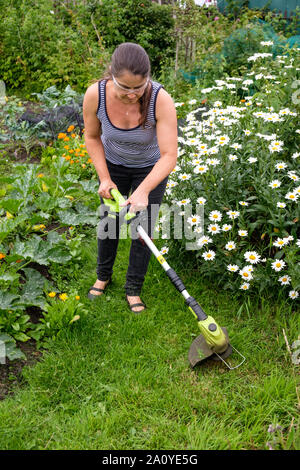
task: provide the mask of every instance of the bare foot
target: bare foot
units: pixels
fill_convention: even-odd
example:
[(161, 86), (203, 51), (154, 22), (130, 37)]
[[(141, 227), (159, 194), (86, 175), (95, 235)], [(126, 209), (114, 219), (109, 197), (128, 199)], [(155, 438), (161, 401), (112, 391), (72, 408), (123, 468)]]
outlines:
[[(138, 296), (128, 296), (127, 294), (127, 298), (130, 305), (132, 305), (138, 303), (142, 303), (142, 301), (140, 297)], [(136, 306), (138, 307), (133, 307), (132, 311), (133, 310), (135, 312), (139, 312), (145, 309), (145, 307), (141, 306)]]
[[(109, 280), (103, 281), (97, 279), (93, 287), (103, 289), (105, 289), (106, 285), (108, 284)], [(94, 295), (102, 295), (103, 293), (104, 292), (99, 292), (92, 289), (94, 288), (91, 288), (90, 291), (91, 294)]]

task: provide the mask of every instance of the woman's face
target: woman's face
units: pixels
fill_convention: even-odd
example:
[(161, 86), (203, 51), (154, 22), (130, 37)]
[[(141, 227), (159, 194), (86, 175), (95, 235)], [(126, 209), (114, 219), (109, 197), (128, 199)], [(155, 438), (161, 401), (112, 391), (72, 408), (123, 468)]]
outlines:
[(114, 89), (117, 96), (122, 102), (127, 103), (136, 103), (139, 99), (144, 93), (149, 81), (148, 77), (144, 77), (141, 75), (135, 75), (128, 71), (123, 71), (118, 77), (112, 76), (113, 78)]

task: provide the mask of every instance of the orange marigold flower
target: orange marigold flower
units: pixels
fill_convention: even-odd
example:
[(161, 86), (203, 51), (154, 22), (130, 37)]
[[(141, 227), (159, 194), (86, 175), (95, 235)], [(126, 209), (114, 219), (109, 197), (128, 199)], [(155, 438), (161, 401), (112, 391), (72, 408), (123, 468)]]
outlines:
[(69, 145), (65, 145), (64, 147), (67, 151), (69, 149)]
[(64, 133), (59, 133), (58, 135), (58, 139), (64, 139), (66, 136), (66, 134)]
[(66, 160), (70, 160), (71, 158), (70, 154), (69, 156), (68, 154), (65, 158)]
[(0, 253), (0, 259), (4, 259), (6, 256), (4, 253)]
[(69, 137), (66, 136), (63, 140), (65, 141), (69, 141), (70, 140)]
[(70, 132), (74, 130), (75, 126), (74, 125), (70, 125), (67, 130), (67, 132)]
[(70, 160), (70, 164), (73, 164), (74, 162), (74, 160)]
[(87, 161), (90, 163), (92, 163), (92, 159), (90, 157)]
[(76, 136), (75, 132), (74, 134), (73, 132), (71, 135), (72, 138), (75, 138)]

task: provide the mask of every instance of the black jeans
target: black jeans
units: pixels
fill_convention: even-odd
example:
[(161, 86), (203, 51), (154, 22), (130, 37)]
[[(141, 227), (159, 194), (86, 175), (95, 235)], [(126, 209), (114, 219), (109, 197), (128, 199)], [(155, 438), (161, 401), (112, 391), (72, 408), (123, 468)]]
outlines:
[[(145, 276), (148, 268), (151, 252), (148, 247), (137, 233), (131, 235), (131, 243), (129, 259), (129, 263), (126, 276), (126, 282), (124, 287), (127, 295), (134, 296), (139, 296), (141, 291)], [(112, 181), (116, 184), (119, 191), (125, 198), (128, 198), (129, 194), (135, 190), (150, 172), (154, 166), (142, 168), (130, 168), (120, 165), (116, 165), (107, 161), (107, 165)], [(119, 238), (119, 221), (116, 217), (115, 233), (113, 238), (108, 238), (98, 237), (97, 279), (104, 281), (107, 280), (112, 276), (113, 270), (113, 265), (116, 257)], [(145, 229), (150, 237), (152, 236), (160, 205), (163, 198), (168, 178), (167, 176), (158, 186), (149, 193), (149, 203), (145, 214), (146, 222)], [(131, 224), (135, 224), (133, 220)], [(103, 201), (100, 196), (101, 202)]]

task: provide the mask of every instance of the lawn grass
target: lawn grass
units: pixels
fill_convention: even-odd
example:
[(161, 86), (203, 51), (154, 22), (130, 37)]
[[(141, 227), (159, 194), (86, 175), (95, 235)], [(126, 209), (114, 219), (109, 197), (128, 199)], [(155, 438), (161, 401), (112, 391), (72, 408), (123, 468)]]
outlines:
[(0, 418), (1, 424), (0, 449), (153, 449), (193, 449), (263, 449), (276, 435), (268, 432), (269, 425), (279, 425), (283, 428), (276, 436), (275, 448), (300, 449), (300, 443), (297, 434), (297, 414), (296, 371), (286, 347), (283, 328), (291, 344), (299, 334), (298, 313), (286, 305), (273, 305), (267, 302), (259, 309), (236, 316), (241, 304), (229, 294), (200, 282), (196, 275), (179, 272), (190, 294), (196, 298), (206, 312), (213, 315), (219, 324), (227, 327), (232, 344), (246, 356), (246, 362), (238, 369), (230, 371), (222, 364), (210, 361), (193, 370), (189, 366), (187, 356), (190, 345), (199, 332), (197, 325), (180, 295), (174, 288), (156, 260), (152, 256), (143, 290), (142, 298), (149, 308), (138, 316), (129, 311), (123, 294), (129, 249), (129, 242), (121, 239), (112, 282), (105, 295), (91, 303), (86, 297), (87, 290), (95, 282), (96, 242), (91, 233), (90, 244), (84, 248), (85, 272), (73, 272), (68, 286), (78, 289), (82, 301), (90, 311), (52, 343), (40, 362), (23, 370), (24, 383), (14, 394), (0, 403)]

